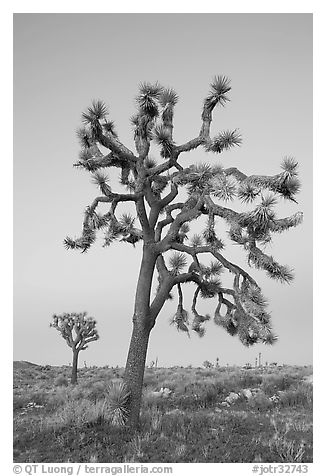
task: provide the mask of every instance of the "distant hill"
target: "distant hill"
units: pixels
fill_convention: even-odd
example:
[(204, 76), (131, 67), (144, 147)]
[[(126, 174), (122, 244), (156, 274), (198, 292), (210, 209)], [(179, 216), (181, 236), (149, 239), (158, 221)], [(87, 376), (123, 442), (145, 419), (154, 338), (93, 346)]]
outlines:
[(13, 368), (16, 369), (27, 369), (32, 367), (33, 368), (40, 367), (40, 365), (26, 361), (13, 361)]

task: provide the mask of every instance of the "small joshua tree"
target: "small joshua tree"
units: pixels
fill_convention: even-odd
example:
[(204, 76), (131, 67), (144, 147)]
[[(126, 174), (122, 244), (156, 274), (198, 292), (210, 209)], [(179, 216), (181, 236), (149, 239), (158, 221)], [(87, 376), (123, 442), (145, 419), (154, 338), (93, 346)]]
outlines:
[[(90, 173), (99, 193), (85, 210), (81, 236), (74, 239), (66, 237), (64, 244), (66, 248), (87, 252), (94, 243), (100, 230), (104, 231), (104, 247), (118, 241), (135, 246), (137, 242), (142, 242), (142, 257), (135, 297), (133, 328), (123, 381), (130, 392), (128, 403), (128, 425), (138, 427), (144, 373), (149, 337), (167, 299), (171, 299), (173, 288), (177, 291), (178, 299), (176, 312), (172, 320), (177, 329), (188, 334), (191, 329), (200, 336), (204, 336), (206, 323), (211, 318), (230, 334), (239, 338), (242, 344), (249, 346), (259, 342), (271, 345), (277, 340), (272, 328), (266, 300), (259, 285), (249, 272), (230, 260), (225, 251), (218, 226), (222, 221), (226, 225), (228, 240), (242, 248), (248, 259), (248, 266), (265, 271), (270, 278), (289, 284), (293, 278), (292, 270), (264, 252), (264, 248), (272, 239), (273, 233), (281, 233), (301, 223), (303, 215), (299, 212), (289, 217), (278, 218), (274, 207), (280, 199), (296, 202), (295, 197), (300, 188), (296, 159), (288, 158), (283, 159), (280, 172), (273, 175), (248, 175), (233, 166), (225, 168), (218, 164), (181, 162), (189, 152), (202, 147), (212, 157), (241, 145), (241, 136), (237, 130), (220, 131), (212, 138), (211, 127), (214, 110), (227, 104), (231, 87), (229, 79), (223, 76), (213, 78), (210, 90), (203, 103), (198, 136), (178, 145), (174, 138), (174, 110), (179, 98), (173, 89), (156, 84), (144, 83), (140, 85), (136, 113), (131, 119), (135, 147), (132, 151), (120, 141), (114, 123), (109, 116), (108, 109), (102, 101), (95, 101), (82, 115), (83, 127), (77, 130), (82, 149), (76, 166)], [(193, 318), (191, 322), (183, 300), (183, 287), (188, 283), (195, 285), (191, 308)], [(124, 193), (111, 189), (108, 172), (113, 167), (121, 170), (120, 183), (124, 188)], [(198, 312), (199, 298), (214, 301), (213, 315)], [(238, 211), (224, 204), (234, 200), (252, 208)], [(230, 286), (222, 283), (221, 274), (225, 269), (235, 278)], [(200, 217), (207, 218), (206, 224), (195, 233), (191, 226)], [(119, 214), (119, 205), (128, 203), (131, 213)], [(160, 148), (160, 157), (153, 157), (153, 143)], [(211, 264), (203, 263), (202, 255), (211, 255)], [(105, 213), (99, 213), (98, 206), (107, 206)], [(158, 280), (156, 291), (153, 283), (155, 276)]]
[(92, 317), (88, 317), (86, 312), (80, 313), (64, 313), (60, 315), (54, 314), (50, 326), (56, 329), (61, 335), (72, 349), (73, 355), (71, 381), (72, 385), (77, 383), (77, 369), (79, 352), (86, 349), (89, 343), (99, 339), (98, 332), (96, 328), (96, 320)]

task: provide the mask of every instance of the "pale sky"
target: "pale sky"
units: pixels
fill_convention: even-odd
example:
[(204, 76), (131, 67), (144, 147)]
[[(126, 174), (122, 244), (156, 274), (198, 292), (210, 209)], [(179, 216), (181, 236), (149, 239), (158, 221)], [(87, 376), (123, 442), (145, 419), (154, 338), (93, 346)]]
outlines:
[[(132, 133), (129, 120), (135, 109), (134, 99), (140, 81), (156, 81), (175, 88), (180, 97), (175, 119), (175, 140), (180, 143), (196, 136), (199, 130), (202, 101), (208, 90), (213, 75), (226, 74), (232, 81), (231, 101), (226, 108), (215, 110), (211, 133), (239, 127), (243, 137), (242, 147), (215, 157), (198, 150), (182, 158), (182, 164), (200, 161), (219, 162), (226, 166), (236, 166), (246, 173), (277, 174), (283, 156), (293, 155), (299, 162), (302, 191), (298, 196), (299, 205), (283, 201), (277, 210), (281, 218), (302, 209), (305, 222), (299, 227), (276, 237), (268, 250), (279, 262), (295, 269), (296, 280), (290, 286), (269, 280), (262, 271), (250, 270), (269, 300), (275, 329), (280, 341), (273, 347), (258, 345), (248, 349), (212, 322), (208, 322), (206, 334), (201, 340), (194, 332), (190, 340), (168, 324), (177, 302), (167, 302), (151, 335), (147, 361), (158, 359), (160, 365), (201, 365), (204, 360), (214, 361), (218, 355), (222, 365), (252, 362), (261, 351), (263, 360), (294, 364), (312, 363), (312, 14), (15, 14), (14, 19), (14, 359), (54, 365), (67, 364), (71, 359), (70, 350), (62, 339), (49, 325), (53, 313), (87, 311), (97, 319), (100, 339), (80, 355), (80, 363), (86, 360), (89, 365), (124, 365), (129, 344), (135, 287), (139, 265), (141, 248), (118, 243), (109, 248), (102, 248), (102, 239), (86, 254), (65, 250), (62, 243), (65, 236), (79, 236), (81, 229), (84, 209), (98, 193), (89, 174), (71, 167), (78, 157), (79, 147), (75, 132), (80, 123), (80, 114), (94, 98), (101, 98), (107, 103), (120, 137), (128, 147), (133, 148)], [(245, 266), (245, 254), (231, 246), (225, 255)], [(213, 313), (214, 302), (204, 302), (200, 310)], [(113, 190), (116, 176), (110, 173)], [(189, 285), (188, 302), (191, 307)]]

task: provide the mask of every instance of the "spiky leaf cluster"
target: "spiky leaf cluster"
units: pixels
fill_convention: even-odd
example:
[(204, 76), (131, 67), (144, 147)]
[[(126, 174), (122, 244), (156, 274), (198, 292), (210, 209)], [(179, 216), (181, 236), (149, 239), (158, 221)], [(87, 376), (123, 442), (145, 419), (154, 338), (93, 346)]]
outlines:
[(200, 285), (200, 296), (204, 299), (210, 299), (214, 297), (218, 294), (219, 291), (221, 286), (221, 281), (216, 278), (212, 278), (208, 280), (203, 280), (201, 284)]
[(121, 236), (121, 231), (120, 227), (115, 224), (117, 223), (111, 222), (110, 221), (108, 228), (107, 228), (104, 236), (104, 240), (103, 247), (107, 247), (109, 246)]
[(213, 176), (212, 169), (210, 165), (206, 163), (199, 163), (199, 164), (189, 167), (190, 172), (186, 178), (186, 183), (188, 184), (187, 188), (188, 194), (192, 194), (196, 192), (205, 190), (209, 186), (209, 182)]
[(190, 240), (190, 245), (195, 248), (202, 246), (203, 242), (203, 240), (201, 234), (195, 233)]
[(50, 326), (56, 329), (66, 341), (69, 347), (78, 349), (79, 350), (85, 350), (88, 343), (99, 339), (99, 335), (96, 326), (96, 321), (92, 316), (87, 316), (87, 312), (82, 312), (80, 313), (64, 313), (60, 315), (54, 314)]
[(119, 220), (120, 229), (121, 233), (127, 234), (132, 232), (134, 228), (135, 219), (132, 215), (128, 213), (124, 213)]
[(152, 187), (152, 191), (154, 194), (155, 195), (160, 196), (160, 195), (165, 189), (169, 183), (169, 182), (168, 178), (162, 175), (155, 175), (151, 180)]
[(183, 253), (175, 252), (170, 256), (169, 261), (170, 272), (173, 274), (172, 275), (176, 276), (181, 273), (181, 271), (185, 268), (187, 264), (187, 259), (186, 257)]
[[(233, 336), (237, 335), (242, 344), (246, 346), (250, 346), (259, 342), (270, 344), (276, 342), (276, 337), (271, 330), (270, 317), (265, 308), (267, 304), (266, 300), (261, 294), (260, 290), (249, 285), (243, 287), (238, 297), (239, 302), (233, 303), (222, 297), (215, 312), (214, 321), (217, 325), (222, 326), (229, 334)], [(221, 313), (221, 306), (222, 302), (227, 308), (225, 314)]]
[[(274, 232), (274, 228), (277, 228), (275, 212), (273, 209), (274, 205), (277, 203), (277, 199), (275, 195), (270, 194), (264, 197), (263, 195), (260, 203), (252, 211), (239, 214), (237, 221), (232, 221), (229, 235), (233, 241), (235, 241), (240, 244), (246, 244), (250, 238), (263, 243), (270, 242), (271, 239), (270, 232)], [(247, 232), (244, 236), (242, 228), (246, 228)]]
[(223, 169), (220, 165), (212, 166), (207, 163), (201, 163), (193, 165), (181, 172), (176, 180), (177, 183), (181, 185), (187, 185), (187, 190), (189, 195), (200, 193), (204, 191), (208, 193), (211, 191), (211, 187), (210, 183), (213, 178), (222, 175)]
[(88, 225), (91, 229), (95, 230), (99, 230), (105, 227), (109, 224), (111, 217), (109, 214), (103, 215), (97, 212), (89, 207), (87, 207), (85, 213), (87, 217), (88, 221)]
[(71, 239), (73, 238), (67, 237), (65, 238), (63, 243), (65, 248), (69, 250), (79, 250), (83, 252), (86, 252), (96, 240), (96, 234), (94, 230), (90, 228), (83, 229), (83, 233), (81, 237), (76, 239)]
[(107, 395), (105, 400), (106, 408), (108, 413), (109, 419), (112, 425), (119, 427), (125, 426), (128, 416), (129, 412), (128, 407), (130, 396), (130, 392), (125, 383), (121, 381), (119, 382), (112, 382), (109, 387)]
[(249, 223), (247, 228), (251, 236), (258, 240), (260, 239), (264, 239), (268, 232), (275, 219), (275, 213), (273, 207), (277, 202), (276, 197), (272, 195), (268, 195), (264, 197), (263, 196), (261, 202), (253, 211), (248, 214)]
[(92, 183), (93, 183), (98, 186), (102, 193), (107, 196), (111, 193), (111, 189), (109, 185), (108, 186), (109, 179), (108, 175), (104, 174), (103, 172), (97, 171), (93, 173), (92, 178)]
[(178, 304), (177, 310), (175, 314), (172, 318), (170, 322), (170, 324), (176, 326), (177, 330), (182, 332), (186, 332), (189, 336), (189, 327), (188, 329), (189, 321), (188, 312), (184, 309), (182, 305)]
[(286, 199), (296, 202), (295, 195), (301, 190), (301, 184), (298, 178), (298, 164), (293, 158), (285, 158), (282, 162), (281, 167), (283, 172), (274, 177), (262, 176), (252, 176), (247, 179), (243, 185), (245, 187), (250, 186), (261, 191), (264, 189), (269, 190), (281, 196)]
[(170, 135), (168, 129), (163, 125), (165, 124), (158, 124), (153, 128), (152, 132), (152, 136), (154, 140), (161, 148), (161, 156), (164, 158), (168, 158), (172, 155), (174, 147), (174, 142), (171, 140)]
[(226, 94), (231, 90), (231, 83), (229, 79), (225, 76), (219, 75), (220, 76), (215, 76), (210, 86), (209, 94), (205, 100), (204, 103), (205, 108), (209, 111), (213, 110), (215, 106), (219, 104), (223, 106), (230, 100)]
[(161, 115), (162, 120), (163, 124), (172, 129), (174, 125), (172, 124), (174, 112), (174, 108), (178, 101), (178, 96), (175, 91), (171, 88), (164, 88), (160, 95), (159, 102), (162, 108)]
[(137, 141), (147, 140), (151, 138), (152, 138), (152, 129), (154, 124), (154, 120), (149, 116), (145, 114), (139, 113), (138, 114), (132, 117), (132, 121), (134, 124), (134, 137), (136, 145), (136, 149), (137, 147)]
[(191, 327), (193, 331), (195, 331), (199, 337), (203, 337), (205, 335), (206, 331), (205, 327), (201, 324), (206, 321), (210, 319), (210, 317), (208, 314), (204, 316), (197, 315), (199, 316), (199, 319), (195, 317), (193, 320), (192, 327)]
[(77, 136), (79, 141), (82, 148), (83, 149), (88, 149), (93, 145), (94, 141), (93, 137), (90, 131), (85, 127), (80, 127), (77, 131)]
[(228, 201), (233, 200), (236, 195), (237, 189), (235, 181), (230, 177), (222, 173), (221, 175), (214, 177), (210, 182), (212, 194), (219, 199), (227, 202)]
[(82, 162), (86, 162), (90, 161), (95, 158), (95, 156), (92, 150), (92, 148), (85, 148), (81, 150), (79, 154), (79, 158)]
[(131, 230), (130, 233), (126, 234), (124, 234), (121, 240), (123, 242), (129, 243), (135, 247), (135, 244), (139, 242), (142, 238), (136, 231), (137, 230)]
[(156, 166), (157, 165), (157, 161), (151, 156), (147, 156), (144, 161), (144, 164), (147, 169), (150, 169)]
[(259, 194), (260, 190), (252, 184), (247, 182), (239, 186), (237, 194), (238, 194), (238, 198), (244, 203), (250, 203), (254, 201)]
[(184, 243), (184, 241), (188, 240), (188, 236), (187, 234), (190, 230), (189, 224), (187, 223), (183, 223), (185, 224), (182, 224), (176, 237), (175, 240), (178, 243)]
[(215, 231), (215, 229), (210, 227), (208, 227), (204, 229), (203, 233), (203, 237), (206, 243), (209, 244), (213, 244), (215, 241), (216, 243), (217, 237)]
[(280, 194), (283, 198), (293, 201), (297, 203), (294, 197), (299, 192), (301, 188), (301, 184), (298, 178), (297, 177), (293, 177), (287, 178), (287, 174), (286, 173), (284, 178), (282, 177), (274, 184), (273, 189), (276, 193)]
[(269, 345), (273, 344), (277, 341), (277, 337), (272, 331), (268, 325), (264, 325), (252, 319), (247, 319), (240, 320), (238, 327), (237, 334), (242, 344), (248, 347), (253, 345), (259, 342)]
[(209, 219), (207, 222), (206, 226), (202, 233), (203, 239), (205, 240), (206, 244), (210, 245), (217, 251), (223, 250), (224, 246), (224, 245), (223, 241), (219, 238), (217, 237), (214, 226), (214, 221), (213, 221)]
[(174, 106), (177, 104), (178, 100), (179, 99), (177, 94), (173, 88), (163, 88), (160, 93), (159, 98), (159, 102), (160, 104), (163, 108), (167, 106)]
[(274, 232), (278, 232), (280, 233), (290, 228), (295, 227), (302, 223), (303, 219), (303, 214), (302, 212), (298, 212), (284, 220), (278, 221), (275, 220), (272, 226), (272, 231)]
[(262, 294), (260, 288), (251, 284), (246, 283), (241, 287), (240, 300), (241, 304), (246, 314), (250, 316), (255, 320), (264, 326), (267, 326), (270, 330), (270, 315), (266, 310), (268, 303), (266, 298)]
[(221, 285), (221, 280), (217, 277), (223, 272), (223, 267), (220, 263), (216, 261), (212, 261), (207, 267), (201, 263), (199, 267), (194, 263), (192, 268), (188, 270), (196, 273), (200, 279), (199, 285), (200, 294), (201, 298), (205, 299), (209, 299), (215, 297), (218, 293), (220, 289)]
[(207, 143), (206, 148), (207, 151), (211, 151), (216, 153), (220, 153), (224, 151), (228, 150), (234, 147), (234, 146), (238, 146), (242, 143), (242, 139), (240, 133), (236, 130), (230, 131), (232, 130), (227, 130), (221, 132), (213, 138), (211, 142)]
[(104, 133), (109, 133), (113, 136), (117, 138), (118, 136), (118, 134), (117, 134), (114, 121), (105, 119), (105, 121), (102, 125), (102, 126)]
[(298, 163), (294, 158), (290, 157), (285, 157), (282, 162), (281, 165), (282, 170), (283, 168), (283, 178), (288, 180), (298, 176)]
[(103, 101), (99, 100), (92, 100), (92, 106), (88, 107), (86, 111), (82, 113), (82, 122), (88, 125), (92, 125), (93, 123), (97, 121), (104, 120), (108, 114), (108, 110), (106, 106)]
[(239, 244), (245, 245), (247, 243), (248, 239), (248, 238), (244, 236), (243, 229), (236, 221), (232, 221), (234, 222), (231, 222), (230, 227), (228, 231), (228, 234), (231, 240)]
[(294, 278), (293, 271), (287, 266), (281, 265), (275, 261), (272, 256), (268, 256), (261, 252), (259, 253), (250, 251), (248, 257), (248, 261), (249, 265), (253, 265), (258, 269), (264, 269), (271, 278), (277, 280), (281, 282), (290, 283)]
[(97, 141), (102, 131), (102, 125), (100, 121), (105, 121), (107, 116), (108, 112), (107, 108), (103, 101), (99, 100), (92, 100), (92, 106), (88, 107), (86, 111), (82, 113), (82, 121), (85, 125), (89, 127), (89, 131), (93, 140)]
[(224, 315), (215, 312), (214, 319), (215, 324), (224, 328), (227, 332), (229, 334), (232, 336), (236, 335), (238, 330), (237, 327), (237, 322), (232, 313), (228, 312)]
[(198, 327), (199, 326), (211, 319), (210, 315), (208, 314), (202, 315), (197, 312), (195, 308), (193, 310), (194, 317), (192, 325), (192, 329), (196, 331), (197, 331)]
[(222, 264), (218, 261), (214, 260), (216, 261), (211, 261), (209, 265), (202, 268), (202, 272), (204, 277), (208, 279), (209, 278), (212, 276), (217, 276), (221, 274), (224, 270), (224, 268)]
[(79, 154), (79, 159), (74, 165), (75, 167), (79, 167), (84, 169), (89, 172), (94, 172), (100, 167), (96, 161), (96, 159), (90, 148), (83, 148)]
[(158, 83), (152, 84), (145, 82), (140, 84), (139, 89), (139, 94), (136, 98), (137, 104), (138, 102), (139, 109), (142, 114), (147, 116), (152, 119), (158, 116), (159, 112), (157, 101), (159, 100), (162, 90), (162, 86)]

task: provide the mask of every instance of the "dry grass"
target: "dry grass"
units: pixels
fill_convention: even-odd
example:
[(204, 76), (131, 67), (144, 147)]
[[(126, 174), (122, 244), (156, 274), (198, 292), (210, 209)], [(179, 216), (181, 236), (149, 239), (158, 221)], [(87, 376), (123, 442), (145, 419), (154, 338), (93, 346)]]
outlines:
[[(312, 386), (303, 379), (312, 372), (311, 368), (290, 367), (265, 371), (255, 370), (247, 371), (237, 368), (204, 370), (188, 368), (160, 369), (147, 369), (145, 376), (144, 397), (141, 415), (142, 427), (138, 435), (131, 435), (123, 425), (125, 418), (124, 408), (128, 396), (121, 383), (122, 369), (101, 368), (81, 369), (79, 373), (79, 382), (77, 386), (66, 385), (64, 379), (69, 380), (70, 367), (50, 367), (46, 369), (25, 366), (14, 370), (14, 461), (19, 462), (95, 462), (99, 463), (148, 462), (312, 462)], [(239, 392), (244, 388), (259, 388), (257, 395), (249, 403), (242, 397), (228, 409), (219, 405), (230, 392)], [(162, 387), (170, 388), (173, 392), (169, 398), (153, 398), (152, 391), (157, 391)], [(270, 397), (277, 394), (278, 398), (271, 403)]]

